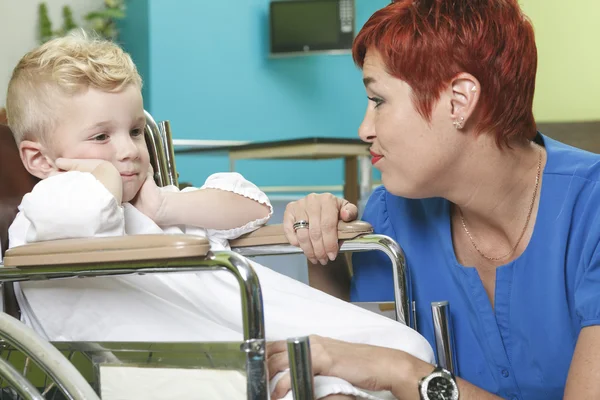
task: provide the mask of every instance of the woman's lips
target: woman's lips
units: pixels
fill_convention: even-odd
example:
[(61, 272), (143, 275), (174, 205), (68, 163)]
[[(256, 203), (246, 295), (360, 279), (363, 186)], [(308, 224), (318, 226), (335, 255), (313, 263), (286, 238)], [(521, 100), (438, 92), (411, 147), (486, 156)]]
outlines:
[(371, 161), (373, 166), (374, 165), (383, 158), (383, 156), (379, 154), (375, 153), (372, 151), (370, 151), (370, 153), (372, 157)]

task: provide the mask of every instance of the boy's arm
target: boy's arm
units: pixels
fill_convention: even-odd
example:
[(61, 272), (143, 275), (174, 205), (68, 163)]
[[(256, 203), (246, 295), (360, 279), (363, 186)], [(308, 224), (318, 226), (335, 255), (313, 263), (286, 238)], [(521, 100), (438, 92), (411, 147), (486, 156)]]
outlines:
[(218, 189), (203, 189), (191, 191), (170, 193), (165, 193), (165, 203), (161, 212), (157, 217), (157, 224), (161, 226), (180, 225), (187, 225), (214, 230), (229, 230), (243, 226), (252, 221), (267, 219), (270, 215), (270, 208), (266, 205), (236, 193)]
[[(120, 201), (122, 189), (120, 176), (111, 164), (95, 160), (85, 160), (85, 164), (73, 164), (68, 167), (73, 171), (59, 173), (39, 182), (30, 193), (25, 195), (19, 207), (19, 213), (9, 230), (9, 247), (41, 241), (61, 239), (103, 236), (119, 236), (124, 234), (124, 216)], [(67, 169), (66, 165), (57, 159), (57, 166), (62, 169)], [(89, 171), (83, 172), (77, 168)]]
[(216, 234), (227, 239), (231, 239), (256, 229), (267, 222), (272, 213), (272, 207), (268, 198), (260, 189), (237, 173), (219, 173), (210, 176), (200, 190), (185, 190), (181, 192), (164, 192), (164, 201), (156, 215), (155, 221), (159, 226), (185, 225), (203, 228), (210, 230), (212, 235)]
[(89, 172), (113, 195), (117, 203), (121, 205), (122, 199), (122, 180), (120, 175), (116, 168), (108, 161), (93, 159), (68, 159), (60, 158), (55, 161), (57, 167), (64, 171), (70, 171)]

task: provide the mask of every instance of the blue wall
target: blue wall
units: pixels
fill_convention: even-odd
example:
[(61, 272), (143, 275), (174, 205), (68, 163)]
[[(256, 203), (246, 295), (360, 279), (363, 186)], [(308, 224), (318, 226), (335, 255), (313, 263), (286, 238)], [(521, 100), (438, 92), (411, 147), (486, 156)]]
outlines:
[(127, 8), (127, 18), (119, 22), (118, 26), (120, 31), (119, 42), (130, 54), (144, 80), (142, 92), (146, 109), (150, 109), (150, 84), (149, 80), (150, 74), (150, 64), (149, 53), (150, 49), (149, 18), (149, 7), (148, 0), (129, 0), (126, 2)]
[[(268, 10), (269, 0), (130, 0), (131, 4), (146, 1), (149, 37), (147, 66), (140, 67), (146, 81), (146, 104), (156, 119), (170, 119), (175, 139), (213, 139), (262, 141), (316, 136), (333, 137), (355, 137), (366, 106), (366, 100), (360, 72), (354, 65), (350, 55), (324, 55), (274, 59), (268, 59)], [(261, 186), (338, 185), (343, 183), (342, 161), (332, 160), (310, 162), (294, 161), (250, 160), (237, 162), (236, 168), (250, 180)], [(200, 156), (180, 155), (176, 160), (182, 181), (191, 181), (198, 186), (209, 173), (229, 170), (226, 156)], [(377, 9), (389, 4), (389, 0), (356, 0), (358, 28)], [(123, 32), (123, 39), (129, 50), (146, 45), (140, 32)], [(142, 54), (136, 62), (143, 62), (144, 51), (136, 51)], [(130, 11), (128, 19), (139, 18)]]

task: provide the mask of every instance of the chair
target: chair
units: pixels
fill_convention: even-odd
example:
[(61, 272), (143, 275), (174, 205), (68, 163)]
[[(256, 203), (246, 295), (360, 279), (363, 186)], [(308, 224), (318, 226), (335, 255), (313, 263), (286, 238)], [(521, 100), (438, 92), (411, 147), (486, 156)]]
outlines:
[[(200, 271), (226, 270), (235, 275), (240, 286), (244, 324), (244, 340), (238, 350), (245, 354), (245, 371), (247, 375), (247, 399), (269, 399), (265, 352), (265, 336), (262, 297), (258, 278), (247, 260), (235, 252), (228, 251), (212, 252), (206, 239), (185, 235), (146, 235), (114, 238), (82, 239), (64, 240), (31, 244), (6, 251), (0, 274), (7, 312), (18, 318), (18, 308), (11, 289), (11, 282), (41, 279), (119, 275), (137, 273), (168, 273)], [(0, 236), (5, 250), (7, 246), (7, 229), (16, 214), (22, 195), (30, 191), (36, 180), (25, 171), (20, 162), (17, 149), (8, 127), (1, 125), (0, 130), (0, 181), (1, 205)], [(2, 329), (0, 336), (3, 340), (22, 352), (30, 359), (48, 359), (31, 348), (31, 343), (20, 339), (19, 335), (13, 335)], [(60, 378), (56, 382), (69, 398), (78, 399), (91, 398), (77, 395), (81, 390), (71, 390), (67, 382), (54, 369), (56, 363), (37, 364), (48, 376)], [(4, 364), (3, 376), (13, 376)], [(18, 382), (15, 377), (12, 382), (22, 384), (22, 379)]]

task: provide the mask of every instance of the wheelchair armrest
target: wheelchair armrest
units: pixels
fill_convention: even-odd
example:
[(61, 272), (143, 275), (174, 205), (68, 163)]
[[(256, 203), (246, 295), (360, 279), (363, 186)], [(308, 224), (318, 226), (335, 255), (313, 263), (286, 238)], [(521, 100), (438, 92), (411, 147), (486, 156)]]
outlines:
[(4, 262), (4, 267), (52, 266), (73, 264), (102, 263), (135, 261), (168, 260), (206, 256), (211, 248), (207, 239), (190, 235), (173, 235), (153, 234), (151, 235), (137, 235), (129, 236), (56, 240), (29, 244), (12, 248), (6, 251)]
[[(282, 223), (275, 225), (268, 225), (257, 230), (244, 235), (237, 239), (229, 241), (232, 249), (246, 247), (273, 245), (285, 245), (289, 244), (284, 232)], [(339, 240), (348, 240), (353, 239), (361, 235), (373, 233), (372, 227), (369, 223), (362, 221), (355, 221), (347, 223), (340, 221), (338, 225), (338, 236)]]

